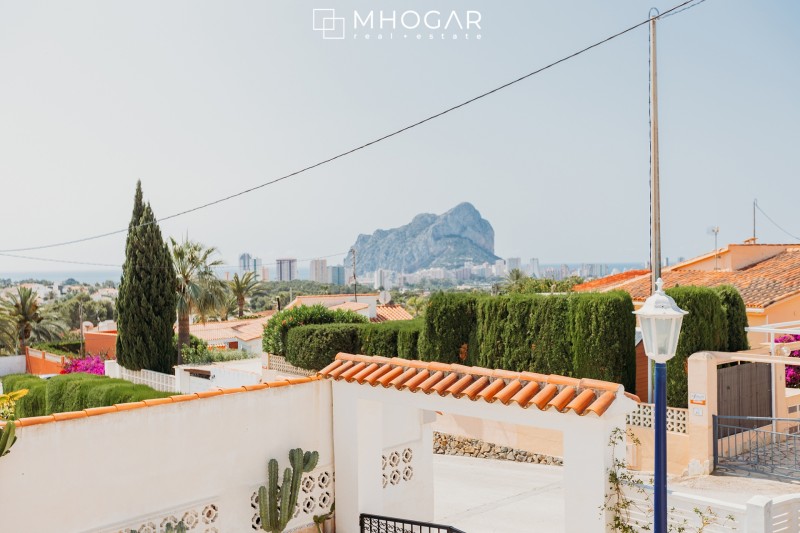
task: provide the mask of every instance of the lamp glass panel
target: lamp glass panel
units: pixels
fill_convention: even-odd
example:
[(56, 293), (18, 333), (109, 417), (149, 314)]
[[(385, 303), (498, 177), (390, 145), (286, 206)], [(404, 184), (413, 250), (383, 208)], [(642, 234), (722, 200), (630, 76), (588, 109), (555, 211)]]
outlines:
[(672, 344), (672, 329), (673, 319), (655, 319), (655, 328), (656, 344), (657, 348), (656, 355), (661, 356), (670, 355), (669, 351)]

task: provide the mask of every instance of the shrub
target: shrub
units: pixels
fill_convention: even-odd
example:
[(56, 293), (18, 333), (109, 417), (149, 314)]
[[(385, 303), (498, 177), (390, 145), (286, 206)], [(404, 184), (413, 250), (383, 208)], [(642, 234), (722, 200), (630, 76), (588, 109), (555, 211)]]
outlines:
[(288, 330), (286, 355), (287, 361), (294, 366), (310, 370), (319, 370), (331, 363), (339, 352), (356, 353), (360, 352), (360, 329), (364, 326), (357, 324), (329, 324), (325, 325), (310, 325), (294, 327)]
[(91, 407), (99, 407), (147, 399), (167, 397), (171, 393), (164, 393), (143, 385), (139, 385), (123, 380), (83, 373), (74, 373), (56, 376), (46, 380), (27, 374), (12, 375), (2, 378), (4, 390), (9, 391), (27, 388), (30, 392), (16, 403), (16, 413), (19, 418), (41, 416), (58, 412), (76, 411)]
[(409, 321), (404, 321), (404, 326), (398, 331), (397, 340), (397, 356), (406, 359), (418, 359), (418, 341), (423, 326), (423, 322), (420, 318)]
[(727, 347), (727, 329), (725, 313), (723, 312), (721, 300), (713, 289), (694, 286), (683, 286), (669, 289), (665, 292), (672, 297), (680, 308), (689, 312), (683, 319), (682, 326), (675, 356), (667, 364), (667, 402), (670, 407), (688, 407), (688, 380), (686, 368), (688, 356), (700, 351), (724, 351)]
[(341, 323), (350, 324), (365, 323), (369, 320), (364, 316), (348, 310), (331, 310), (319, 304), (311, 306), (300, 306), (275, 313), (265, 325), (262, 341), (263, 348), (265, 352), (278, 355), (287, 355), (288, 332), (294, 327), (306, 325)]
[(85, 357), (77, 357), (70, 359), (66, 362), (62, 371), (63, 374), (78, 373), (85, 373), (99, 375), (105, 375), (105, 362), (104, 358), (98, 355), (89, 355)]
[(626, 390), (631, 391), (635, 389), (635, 331), (636, 321), (632, 299), (628, 293), (620, 291), (605, 293), (595, 293), (577, 294), (570, 299), (570, 327), (573, 361), (573, 371), (575, 376), (599, 379), (623, 384)]
[(37, 343), (32, 346), (32, 348), (54, 354), (72, 357), (76, 355), (80, 355), (81, 345), (80, 340), (62, 340), (62, 341), (47, 343)]
[(721, 285), (714, 288), (714, 290), (721, 301), (722, 308), (726, 317), (727, 329), (727, 347), (726, 351), (733, 352), (749, 349), (749, 343), (745, 329), (748, 324), (746, 313), (746, 306), (738, 289), (731, 285)]
[(208, 364), (218, 362), (233, 361), (258, 357), (256, 353), (241, 350), (221, 349), (209, 349), (205, 345), (194, 347), (187, 345), (182, 352), (184, 364)]
[(419, 358), (423, 360), (466, 364), (475, 359), (478, 351), (477, 342), (477, 305), (482, 296), (472, 293), (446, 293), (440, 292), (431, 296), (425, 307), (424, 316), (424, 324), (418, 342)]
[(380, 323), (365, 324), (360, 330), (361, 348), (361, 353), (367, 355), (378, 355), (388, 357), (400, 357), (400, 340), (401, 334), (405, 333), (404, 344), (404, 349), (408, 359), (416, 358), (416, 350), (419, 333), (423, 324), (421, 320), (405, 320), (403, 321), (391, 321)]

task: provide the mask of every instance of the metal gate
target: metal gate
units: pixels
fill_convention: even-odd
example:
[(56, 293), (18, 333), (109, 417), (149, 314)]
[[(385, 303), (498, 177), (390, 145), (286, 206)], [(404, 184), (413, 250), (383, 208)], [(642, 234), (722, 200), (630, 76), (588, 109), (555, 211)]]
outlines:
[(739, 417), (739, 424), (747, 428), (756, 427), (758, 420), (748, 420), (749, 417), (764, 418), (773, 417), (772, 406), (772, 396), (773, 390), (770, 365), (762, 363), (741, 363), (732, 365), (719, 367), (717, 371), (717, 396), (718, 414), (722, 417)]
[(744, 472), (800, 481), (800, 464), (798, 454), (800, 443), (800, 419), (757, 417), (713, 416), (714, 469)]
[(441, 525), (405, 519), (394, 518), (369, 514), (360, 514), (360, 529), (361, 533), (466, 533), (452, 526)]

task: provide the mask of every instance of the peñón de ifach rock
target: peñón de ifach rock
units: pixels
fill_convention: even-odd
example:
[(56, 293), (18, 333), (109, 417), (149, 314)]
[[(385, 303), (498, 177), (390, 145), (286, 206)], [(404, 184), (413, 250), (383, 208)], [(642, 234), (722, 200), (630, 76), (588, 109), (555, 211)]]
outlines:
[(371, 272), (380, 268), (408, 273), (429, 268), (460, 268), (467, 260), (479, 264), (486, 262), (492, 263), (498, 259), (494, 254), (494, 231), (490, 223), (484, 219), (473, 205), (465, 202), (439, 216), (427, 213), (417, 215), (409, 224), (389, 230), (377, 230), (371, 235), (360, 235), (353, 247), (357, 253), (357, 267), (359, 273)]

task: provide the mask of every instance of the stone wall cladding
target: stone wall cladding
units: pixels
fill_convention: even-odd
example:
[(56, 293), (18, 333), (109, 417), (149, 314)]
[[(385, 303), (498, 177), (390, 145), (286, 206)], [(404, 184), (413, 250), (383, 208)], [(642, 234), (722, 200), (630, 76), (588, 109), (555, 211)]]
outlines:
[(527, 463), (563, 466), (562, 458), (533, 453), (522, 450), (485, 442), (478, 439), (467, 438), (439, 432), (434, 432), (433, 439), (433, 450), (435, 454), (454, 455), (513, 461)]

